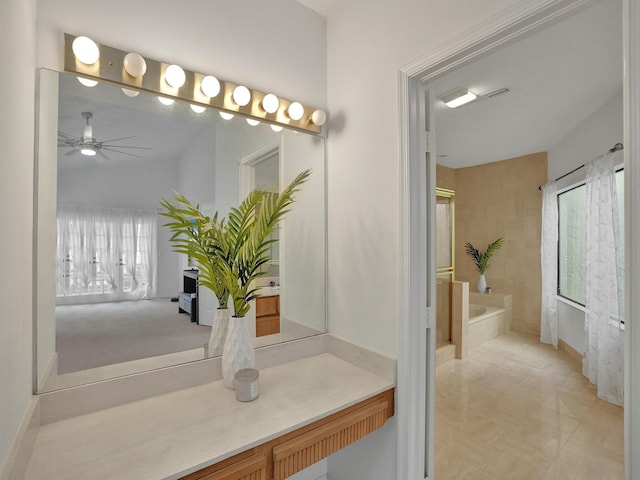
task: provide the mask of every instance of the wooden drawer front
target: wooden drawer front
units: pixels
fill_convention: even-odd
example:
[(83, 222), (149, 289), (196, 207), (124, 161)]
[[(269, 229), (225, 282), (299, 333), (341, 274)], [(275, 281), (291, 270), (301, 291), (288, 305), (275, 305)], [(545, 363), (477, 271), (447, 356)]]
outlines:
[(243, 460), (238, 461), (230, 466), (204, 476), (196, 477), (200, 480), (269, 480), (267, 474), (267, 458), (262, 455), (257, 456), (252, 456)]
[(256, 300), (256, 317), (259, 317), (269, 315), (274, 315), (278, 314), (278, 296), (269, 296), (267, 297), (258, 297)]
[(273, 448), (274, 480), (283, 480), (343, 448), (383, 426), (389, 415), (390, 406), (388, 400), (382, 399), (377, 402), (357, 410), (350, 414), (332, 421), (326, 424), (283, 443)]
[(256, 336), (258, 337), (280, 333), (280, 319), (279, 315), (272, 315), (268, 316), (258, 317), (256, 320)]

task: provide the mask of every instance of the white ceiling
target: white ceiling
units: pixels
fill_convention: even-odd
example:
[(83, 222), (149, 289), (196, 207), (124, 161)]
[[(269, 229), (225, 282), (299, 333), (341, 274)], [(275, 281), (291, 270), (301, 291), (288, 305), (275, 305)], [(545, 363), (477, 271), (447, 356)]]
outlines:
[(577, 13), (565, 20), (433, 81), (428, 87), (436, 97), (457, 87), (465, 87), (482, 96), (503, 87), (510, 88), (510, 93), (492, 98), (485, 98), (457, 109), (449, 109), (440, 99), (435, 102), (436, 117), (435, 134), (438, 163), (453, 168), (466, 167), (548, 150), (587, 117), (604, 104), (622, 88), (622, 35), (621, 4), (620, 0), (605, 0)]

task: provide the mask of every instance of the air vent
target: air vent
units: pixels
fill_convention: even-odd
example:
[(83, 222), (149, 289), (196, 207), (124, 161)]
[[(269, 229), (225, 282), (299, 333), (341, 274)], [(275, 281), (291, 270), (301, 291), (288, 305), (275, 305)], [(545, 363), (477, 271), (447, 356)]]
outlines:
[(485, 97), (490, 98), (505, 94), (510, 92), (509, 88), (504, 87), (485, 94)]

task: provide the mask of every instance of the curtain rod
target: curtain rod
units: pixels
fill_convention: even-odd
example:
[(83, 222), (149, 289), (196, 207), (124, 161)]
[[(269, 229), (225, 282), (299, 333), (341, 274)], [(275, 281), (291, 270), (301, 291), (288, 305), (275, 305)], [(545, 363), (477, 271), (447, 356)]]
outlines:
[[(573, 173), (585, 167), (586, 163), (581, 165), (555, 179), (555, 181), (557, 181), (568, 176)], [(613, 153), (617, 151), (623, 150), (623, 144), (621, 143), (616, 143), (613, 147), (608, 150), (608, 153)], [(543, 186), (539, 186), (538, 189), (541, 190)]]

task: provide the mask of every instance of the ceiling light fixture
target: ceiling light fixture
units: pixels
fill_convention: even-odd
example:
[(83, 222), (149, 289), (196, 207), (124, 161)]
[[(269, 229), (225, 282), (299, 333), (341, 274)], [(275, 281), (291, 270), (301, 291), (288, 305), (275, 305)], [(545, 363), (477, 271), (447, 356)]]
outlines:
[(301, 119), (303, 117), (304, 113), (304, 107), (298, 102), (294, 102), (289, 105), (287, 112), (288, 114), (291, 119), (296, 121)]
[(159, 96), (157, 97), (160, 102), (161, 103), (166, 106), (169, 106), (171, 105), (176, 101), (173, 99), (161, 96)]
[(135, 97), (139, 95), (141, 93), (138, 91), (125, 88), (121, 88), (122, 92), (129, 97)]
[(326, 114), (323, 110), (317, 109), (312, 113), (311, 117), (311, 121), (313, 124), (321, 127), (322, 126), (326, 123)]
[(439, 97), (449, 108), (456, 108), (469, 103), (477, 99), (477, 95), (465, 88), (457, 88)]
[(97, 152), (96, 146), (91, 144), (87, 144), (89, 145), (82, 145), (80, 149), (81, 154), (87, 156), (95, 156)]
[(79, 82), (83, 85), (87, 87), (95, 87), (98, 83), (97, 81), (88, 79), (83, 77), (77, 77)]
[(249, 125), (252, 126), (256, 126), (260, 124), (261, 123), (257, 120), (251, 119), (252, 118), (247, 118), (246, 120)]
[(201, 90), (203, 94), (211, 98), (215, 97), (219, 94), (220, 90), (220, 84), (219, 80), (215, 77), (210, 75), (204, 77), (201, 82)]
[(251, 98), (251, 94), (248, 88), (244, 86), (240, 85), (235, 88), (233, 92), (233, 99), (236, 104), (240, 106), (245, 106), (249, 103)]
[(225, 120), (231, 120), (234, 116), (235, 115), (225, 112), (221, 112), (223, 111), (219, 112), (220, 117), (224, 119)]
[(271, 129), (275, 132), (281, 132), (283, 129), (283, 127), (278, 125), (272, 125), (274, 124), (270, 125)]
[(202, 107), (208, 106), (223, 112), (224, 118), (232, 118), (232, 114), (237, 113), (256, 122), (272, 124), (295, 131), (321, 134), (327, 119), (325, 112), (306, 105), (238, 84), (220, 80), (213, 76), (187, 70), (179, 66), (144, 57), (134, 52), (120, 50), (96, 42), (87, 37), (78, 37), (65, 33), (64, 61), (65, 71), (85, 78), (91, 85), (96, 80), (102, 80), (120, 86), (125, 94), (132, 97), (138, 95), (137, 90), (151, 92), (161, 97), (160, 101), (165, 105), (171, 105), (177, 98), (188, 104), (197, 105), (194, 111), (200, 111)]
[(273, 94), (269, 93), (263, 99), (261, 103), (262, 108), (268, 113), (274, 113), (278, 110), (280, 102), (277, 96)]
[(127, 54), (124, 58), (123, 62), (123, 66), (126, 72), (132, 77), (137, 78), (142, 77), (146, 73), (147, 67), (146, 61), (144, 59), (141, 55), (137, 53), (132, 52)]
[(206, 108), (206, 107), (199, 105), (194, 104), (190, 104), (190, 107), (192, 111), (198, 114), (205, 112)]
[(72, 50), (76, 58), (81, 62), (87, 65), (92, 65), (97, 62), (100, 56), (100, 50), (95, 42), (86, 36), (79, 36), (73, 41)]
[(166, 68), (165, 75), (165, 80), (169, 86), (175, 88), (179, 88), (183, 86), (186, 80), (186, 75), (184, 71), (180, 66), (176, 65), (170, 65)]

